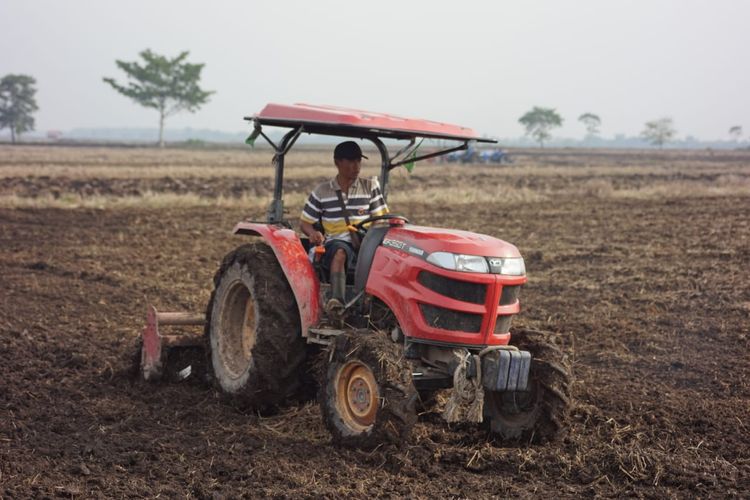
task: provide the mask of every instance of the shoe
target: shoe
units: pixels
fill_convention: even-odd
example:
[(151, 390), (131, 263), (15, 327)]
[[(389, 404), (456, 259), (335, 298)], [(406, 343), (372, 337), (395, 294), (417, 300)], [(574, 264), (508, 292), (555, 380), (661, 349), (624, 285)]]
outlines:
[(340, 318), (343, 314), (345, 310), (345, 306), (339, 299), (335, 298), (329, 299), (324, 308), (326, 313), (330, 316), (336, 318)]

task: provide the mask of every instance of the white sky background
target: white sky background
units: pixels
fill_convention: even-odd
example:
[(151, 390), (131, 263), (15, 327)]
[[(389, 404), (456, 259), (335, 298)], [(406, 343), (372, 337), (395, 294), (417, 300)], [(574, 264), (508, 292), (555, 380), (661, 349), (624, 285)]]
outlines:
[(645, 121), (665, 116), (673, 116), (679, 137), (690, 135), (703, 139), (727, 139), (730, 126), (743, 124), (746, 134), (750, 129), (750, 1), (643, 0), (639, 1), (357, 1), (226, 1), (144, 0), (112, 1), (0, 0), (0, 75), (23, 72), (37, 78), (37, 131), (86, 127), (157, 127), (157, 111), (140, 107), (101, 82), (103, 75), (125, 80), (114, 59), (133, 61), (144, 48), (170, 56), (189, 49), (191, 62), (204, 62), (203, 88), (218, 91), (198, 113), (181, 113), (168, 119), (167, 128), (193, 127), (230, 131), (246, 129), (241, 117), (259, 111), (266, 102), (329, 104), (456, 123), (496, 137), (517, 137), (524, 133), (517, 119), (533, 106), (555, 107), (565, 120), (563, 128), (553, 131), (557, 137), (583, 137), (585, 128), (576, 119), (584, 111), (602, 116), (602, 136), (639, 135)]

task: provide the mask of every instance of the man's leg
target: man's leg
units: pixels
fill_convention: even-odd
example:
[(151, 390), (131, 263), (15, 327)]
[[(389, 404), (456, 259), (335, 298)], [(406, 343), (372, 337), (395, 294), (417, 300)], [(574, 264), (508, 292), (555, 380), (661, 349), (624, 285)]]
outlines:
[(345, 301), (346, 279), (346, 270), (345, 268), (347, 257), (346, 251), (342, 248), (338, 248), (333, 257), (331, 263), (331, 269), (330, 278), (332, 289), (332, 298), (337, 299), (343, 304)]
[(347, 242), (336, 240), (330, 240), (325, 243), (326, 248), (326, 252), (324, 256), (323, 267), (328, 274), (331, 286), (331, 297), (325, 307), (328, 314), (335, 317), (343, 313), (346, 295), (346, 272), (348, 267), (354, 265), (355, 251), (351, 245)]

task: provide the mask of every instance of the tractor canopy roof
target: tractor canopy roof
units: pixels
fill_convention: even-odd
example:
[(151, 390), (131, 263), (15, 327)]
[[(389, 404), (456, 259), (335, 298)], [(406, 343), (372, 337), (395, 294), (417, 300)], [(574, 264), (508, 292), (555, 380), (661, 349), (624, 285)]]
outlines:
[[(480, 137), (473, 129), (426, 120), (403, 118), (385, 114), (328, 106), (268, 104), (259, 114), (244, 118), (254, 124), (254, 130), (245, 142), (252, 145), (259, 136), (263, 137), (275, 151), (274, 160), (275, 171), (274, 196), (267, 214), (267, 223), (284, 223), (282, 195), (283, 191), (284, 157), (302, 133), (356, 138), (369, 140), (377, 147), (381, 157), (380, 185), (384, 198), (388, 195), (389, 171), (404, 164), (410, 171), (414, 163), (469, 148), (469, 142), (495, 143), (496, 140)], [(417, 154), (422, 139), (439, 139), (458, 141), (458, 145), (452, 147), (440, 146), (439, 150)], [(278, 144), (262, 131), (263, 126), (290, 128)], [(392, 155), (382, 139), (408, 140), (408, 144)]]
[(246, 120), (255, 122), (256, 126), (262, 125), (295, 128), (301, 127), (305, 133), (361, 138), (370, 138), (375, 137), (408, 140), (419, 138), (439, 139), (493, 143), (495, 140), (481, 137), (472, 129), (455, 125), (426, 120), (406, 118), (380, 113), (338, 107), (301, 104), (285, 105), (272, 103), (265, 106), (262, 111), (251, 117), (245, 117)]

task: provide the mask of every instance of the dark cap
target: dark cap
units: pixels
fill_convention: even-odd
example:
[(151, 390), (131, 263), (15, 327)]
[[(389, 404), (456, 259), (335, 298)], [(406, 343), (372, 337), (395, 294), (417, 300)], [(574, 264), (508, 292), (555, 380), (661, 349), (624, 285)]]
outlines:
[(334, 151), (334, 159), (342, 159), (357, 160), (361, 158), (369, 159), (367, 156), (363, 155), (360, 146), (356, 142), (352, 141), (346, 141), (337, 145)]

